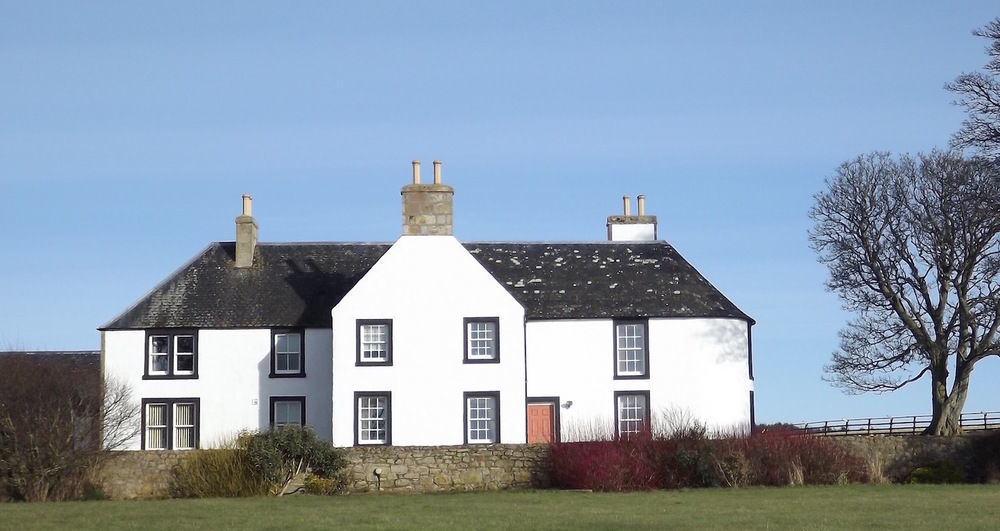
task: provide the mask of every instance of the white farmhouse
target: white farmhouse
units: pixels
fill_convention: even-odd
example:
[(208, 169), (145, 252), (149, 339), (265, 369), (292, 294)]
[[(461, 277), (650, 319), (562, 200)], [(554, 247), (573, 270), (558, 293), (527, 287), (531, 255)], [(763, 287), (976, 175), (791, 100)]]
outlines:
[(249, 197), (245, 197), (235, 242), (213, 243), (122, 314), (101, 327), (104, 376), (128, 382), (142, 402), (142, 430), (132, 449), (184, 449), (214, 446), (240, 431), (303, 423), (337, 445), (442, 445), (549, 442), (602, 433), (628, 435), (656, 423), (656, 417), (666, 411), (682, 412), (715, 427), (753, 425), (752, 320), (710, 284), (666, 242), (656, 239), (656, 217), (645, 215), (642, 195), (633, 217), (626, 197), (624, 215), (609, 217), (607, 242), (539, 243), (458, 242), (452, 235), (452, 188), (440, 182), (440, 165), (435, 161), (434, 184), (420, 184), (419, 163), (414, 162), (414, 183), (403, 187), (403, 235), (394, 243), (259, 243)]

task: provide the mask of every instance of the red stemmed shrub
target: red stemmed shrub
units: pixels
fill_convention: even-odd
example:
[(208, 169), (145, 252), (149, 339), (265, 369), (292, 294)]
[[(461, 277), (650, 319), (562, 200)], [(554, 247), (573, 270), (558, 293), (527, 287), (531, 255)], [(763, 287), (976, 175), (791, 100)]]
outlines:
[(779, 429), (750, 434), (707, 437), (703, 431), (692, 430), (656, 435), (647, 432), (633, 437), (594, 441), (558, 443), (553, 445), (550, 457), (553, 485), (560, 488), (621, 491), (722, 486), (735, 487), (754, 485), (779, 486), (805, 484), (830, 484), (862, 481), (864, 477), (864, 463), (831, 439), (813, 436), (792, 430)]

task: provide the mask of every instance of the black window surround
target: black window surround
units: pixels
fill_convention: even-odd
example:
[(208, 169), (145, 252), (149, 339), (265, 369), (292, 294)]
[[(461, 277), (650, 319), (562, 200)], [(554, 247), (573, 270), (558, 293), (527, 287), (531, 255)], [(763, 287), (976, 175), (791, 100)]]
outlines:
[(275, 424), (275, 406), (277, 402), (298, 402), (300, 405), (300, 426), (306, 426), (306, 400), (305, 396), (271, 396), (269, 399), (269, 425), (274, 428)]
[(644, 397), (645, 403), (643, 418), (644, 425), (646, 429), (651, 429), (651, 418), (650, 391), (614, 391), (614, 404), (615, 418), (614, 429), (616, 438), (620, 437), (619, 429), (620, 425), (620, 417), (619, 398), (623, 396), (640, 396)]
[[(392, 319), (356, 319), (356, 366), (392, 366), (392, 347), (393, 343), (392, 324)], [(382, 325), (386, 326), (385, 352), (383, 360), (367, 361), (363, 359), (363, 330), (365, 326)]]
[[(472, 444), (495, 444), (501, 442), (501, 425), (500, 402), (500, 391), (482, 391), (478, 392), (463, 392), (463, 444), (467, 445)], [(495, 429), (494, 440), (490, 442), (469, 442), (469, 398), (493, 398), (495, 417)]]
[[(620, 380), (649, 379), (650, 368), (649, 365), (649, 334), (648, 319), (614, 319), (612, 329), (612, 345), (613, 379)], [(619, 374), (619, 346), (618, 327), (621, 325), (641, 325), (643, 332), (642, 358), (643, 370), (641, 374)]]
[(166, 411), (166, 450), (173, 450), (174, 438), (174, 406), (178, 404), (194, 404), (194, 449), (198, 449), (200, 445), (200, 398), (143, 398), (141, 401), (141, 409), (140, 413), (141, 419), (140, 439), (141, 449), (146, 451), (147, 415), (147, 404), (164, 404), (167, 406)]
[[(142, 379), (146, 380), (169, 379), (198, 379), (198, 331), (194, 329), (147, 329), (145, 333), (144, 358), (144, 372)], [(177, 355), (178, 339), (183, 337), (191, 336), (192, 359), (192, 368), (190, 372), (182, 372), (177, 370), (179, 356)], [(166, 356), (166, 371), (150, 371), (153, 360), (153, 338), (162, 338), (166, 338), (166, 353), (156, 353), (158, 357)]]
[[(356, 391), (354, 395), (354, 446), (391, 446), (392, 442), (392, 393), (389, 391)], [(365, 442), (360, 440), (359, 427), (359, 401), (363, 398), (380, 398), (384, 398), (386, 403), (385, 410), (385, 441), (380, 443), (374, 442)]]
[[(500, 363), (500, 329), (498, 317), (469, 317), (463, 319), (463, 363), (471, 364), (484, 363)], [(470, 358), (470, 345), (469, 328), (472, 323), (492, 323), (494, 336), (492, 339), (493, 356), (489, 358)]]
[[(272, 329), (271, 333), (270, 378), (302, 378), (306, 377), (305, 366), (305, 353), (306, 349), (305, 340), (305, 331), (300, 328), (292, 328), (288, 329)], [(280, 335), (298, 335), (299, 339), (299, 367), (298, 371), (279, 372), (278, 365), (277, 340)]]

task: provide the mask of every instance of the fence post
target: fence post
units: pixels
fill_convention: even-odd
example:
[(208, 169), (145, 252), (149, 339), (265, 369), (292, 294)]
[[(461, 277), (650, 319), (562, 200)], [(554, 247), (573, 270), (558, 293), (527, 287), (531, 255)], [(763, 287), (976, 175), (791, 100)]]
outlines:
[(914, 415), (912, 419), (912, 429), (911, 434), (916, 434), (917, 429), (916, 428), (916, 415)]
[(889, 427), (889, 435), (892, 435), (893, 433), (893, 429), (894, 417), (891, 417), (890, 415), (889, 420), (890, 418)]

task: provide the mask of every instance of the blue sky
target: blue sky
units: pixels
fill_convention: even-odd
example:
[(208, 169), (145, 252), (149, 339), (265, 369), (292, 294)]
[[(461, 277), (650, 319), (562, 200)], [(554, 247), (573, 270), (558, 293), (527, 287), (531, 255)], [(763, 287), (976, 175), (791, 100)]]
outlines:
[[(443, 181), (456, 187), (456, 235), (463, 240), (598, 240), (606, 237), (605, 218), (620, 211), (621, 195), (646, 194), (648, 212), (659, 216), (659, 233), (755, 320), (754, 353), (758, 420), (768, 422), (928, 412), (928, 383), (890, 395), (847, 396), (820, 379), (847, 316), (824, 286), (825, 271), (807, 245), (808, 207), (838, 163), (869, 151), (918, 152), (945, 145), (963, 117), (942, 84), (985, 63), (984, 42), (969, 33), (1000, 14), (995, 2), (579, 2), (211, 2), (0, 2), (0, 349), (97, 349), (100, 327), (214, 240), (233, 240), (241, 193), (252, 193), (262, 241), (392, 241), (400, 235), (399, 189), (410, 179), (410, 159), (443, 159)], [(1000, 361), (991, 358), (975, 370), (967, 411), (1000, 409)]]

